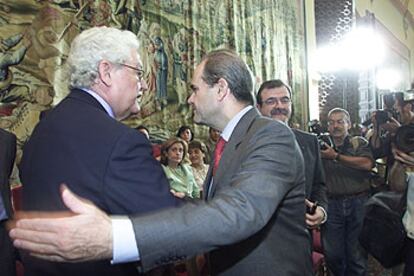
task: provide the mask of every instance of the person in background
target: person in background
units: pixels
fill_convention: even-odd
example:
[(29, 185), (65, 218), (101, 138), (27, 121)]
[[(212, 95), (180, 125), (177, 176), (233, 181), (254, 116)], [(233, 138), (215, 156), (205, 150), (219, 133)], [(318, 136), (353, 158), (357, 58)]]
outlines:
[(217, 142), (220, 136), (221, 132), (218, 130), (211, 127), (209, 127), (209, 136), (205, 144), (207, 148), (207, 154), (208, 160), (210, 160), (212, 156)]
[(321, 153), (328, 191), (328, 204), (329, 216), (322, 228), (322, 238), (328, 267), (335, 276), (365, 275), (367, 268), (367, 254), (360, 245), (358, 238), (362, 228), (364, 216), (364, 205), (369, 195), (370, 187), (369, 176), (374, 164), (372, 153), (367, 140), (359, 136), (350, 136), (348, 131), (351, 127), (351, 122), (349, 114), (344, 108), (334, 108), (328, 112), (328, 128), (331, 145), (324, 144), (325, 149), (321, 150)]
[(176, 136), (177, 137), (178, 137), (185, 141), (187, 144), (194, 139), (194, 135), (193, 132), (189, 126), (181, 126), (178, 130)]
[(188, 152), (187, 147), (188, 149), (187, 143), (177, 137), (168, 139), (162, 146), (161, 164), (163, 164), (163, 168), (168, 180), (171, 189), (171, 193), (177, 197), (182, 198), (186, 197), (193, 198), (200, 198), (200, 190), (197, 184), (193, 174), (191, 166), (183, 162), (184, 156), (186, 156)]
[[(325, 179), (320, 153), (318, 141), (315, 135), (296, 129), (292, 129), (296, 139), (301, 149), (305, 163), (305, 182), (306, 198), (305, 203), (309, 210), (306, 214), (306, 223), (309, 228), (316, 228), (326, 221), (327, 215), (326, 216), (327, 202)], [(290, 86), (289, 86), (279, 79), (264, 81), (256, 94), (257, 106), (262, 115), (283, 122), (287, 127), (292, 114), (292, 94)]]
[[(161, 144), (151, 143), (152, 150), (152, 154), (154, 158), (158, 161), (160, 161), (161, 157)], [(140, 125), (135, 128), (135, 129), (142, 133), (148, 140), (149, 141), (151, 142), (150, 137), (150, 133), (148, 129), (148, 128), (143, 125)]]
[[(403, 222), (407, 235), (405, 261), (404, 276), (409, 276), (414, 275), (414, 203), (414, 142), (413, 138), (414, 126), (414, 114), (413, 110), (414, 106), (414, 100), (409, 101), (405, 101), (399, 111), (401, 116), (403, 126), (398, 129), (396, 134), (395, 141), (392, 146), (392, 150), (395, 161), (390, 169), (389, 178), (389, 182), (392, 190), (399, 192), (407, 193), (407, 207), (403, 217)], [(403, 136), (401, 133), (403, 127), (405, 129)]]
[(194, 177), (198, 186), (199, 186), (201, 193), (203, 190), (203, 186), (205, 178), (206, 178), (209, 167), (209, 165), (206, 165), (206, 147), (201, 141), (197, 140), (194, 140), (189, 143), (189, 156)]
[(414, 265), (413, 261), (414, 257), (414, 151), (412, 152), (406, 153), (398, 149), (394, 145), (393, 150), (395, 161), (391, 170), (390, 171), (390, 181), (392, 189), (399, 192), (407, 192), (407, 208), (403, 218), (403, 222), (407, 235), (406, 248), (405, 261), (404, 276), (409, 276), (414, 275)]

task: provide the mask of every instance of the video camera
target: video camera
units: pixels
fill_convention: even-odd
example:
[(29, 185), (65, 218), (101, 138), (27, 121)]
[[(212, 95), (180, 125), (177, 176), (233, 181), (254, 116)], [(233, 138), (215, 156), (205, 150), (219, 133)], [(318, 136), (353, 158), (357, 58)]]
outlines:
[(319, 136), (318, 137), (318, 143), (321, 150), (325, 150), (328, 149), (328, 146), (334, 148), (335, 148), (335, 146), (330, 135), (325, 133)]
[(319, 146), (321, 150), (325, 150), (329, 147), (326, 146), (334, 147), (334, 144), (331, 138), (328, 133), (324, 133), (323, 130), (323, 129), (319, 121), (315, 119), (316, 120), (313, 120), (308, 123), (309, 131), (312, 133), (316, 134), (318, 141)]
[[(375, 120), (378, 126), (379, 126), (386, 123), (391, 121), (391, 118), (394, 118), (398, 120), (398, 116), (397, 111), (395, 108), (396, 103), (401, 106), (404, 102), (404, 94), (401, 92), (394, 92), (396, 93), (384, 94), (383, 97), (382, 96), (384, 109), (382, 109), (376, 110), (375, 116)], [(372, 123), (371, 119), (368, 119), (361, 124), (364, 126), (369, 127)]]

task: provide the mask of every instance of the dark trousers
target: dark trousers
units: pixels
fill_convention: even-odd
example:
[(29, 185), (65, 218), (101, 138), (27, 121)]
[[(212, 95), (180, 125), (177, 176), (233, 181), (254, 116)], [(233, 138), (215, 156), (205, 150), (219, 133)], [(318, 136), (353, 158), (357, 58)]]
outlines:
[(336, 276), (361, 276), (365, 275), (367, 267), (367, 254), (360, 245), (358, 238), (362, 227), (364, 215), (364, 205), (367, 199), (367, 195), (352, 197), (347, 197), (339, 199), (328, 198), (328, 218), (322, 229), (322, 237), (325, 256), (329, 270)]
[(15, 265), (16, 257), (16, 251), (10, 239), (7, 231), (5, 227), (5, 221), (1, 221), (0, 224), (0, 274), (6, 276), (15, 276), (16, 274), (16, 263)]
[(404, 276), (413, 276), (414, 274), (414, 240), (409, 238), (407, 240), (407, 250), (405, 260)]

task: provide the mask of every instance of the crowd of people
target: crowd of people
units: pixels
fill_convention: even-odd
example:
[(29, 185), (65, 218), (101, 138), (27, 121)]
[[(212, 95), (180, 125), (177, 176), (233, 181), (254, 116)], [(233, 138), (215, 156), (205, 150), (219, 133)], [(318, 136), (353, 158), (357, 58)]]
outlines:
[[(19, 252), (27, 275), (136, 275), (140, 273), (161, 273), (158, 268), (207, 253), (206, 266), (210, 275), (313, 275), (312, 258), (312, 229), (321, 229), (326, 262), (330, 272), (336, 276), (365, 275), (367, 270), (367, 254), (357, 241), (363, 224), (365, 204), (371, 194), (370, 173), (375, 166), (375, 159), (384, 156), (394, 160), (389, 166), (388, 184), (396, 190), (407, 191), (407, 210), (404, 220), (409, 240), (407, 259), (414, 257), (413, 154), (401, 148), (392, 137), (402, 126), (414, 124), (412, 102), (406, 101), (396, 105), (397, 118), (387, 120), (380, 125), (374, 112), (372, 119), (373, 127), (369, 137), (350, 135), (351, 119), (347, 110), (335, 107), (328, 114), (326, 139), (289, 127), (294, 93), (289, 85), (278, 79), (266, 81), (253, 94), (253, 82), (250, 70), (244, 61), (233, 51), (221, 49), (208, 53), (196, 68), (190, 86), (192, 93), (188, 100), (194, 111), (194, 122), (209, 126), (209, 137), (202, 142), (188, 126), (182, 126), (175, 135), (162, 144), (158, 161), (154, 158), (155, 152), (149, 141), (150, 133), (144, 125), (131, 129), (118, 121), (140, 110), (136, 100), (146, 88), (136, 36), (129, 32), (107, 27), (96, 27), (84, 31), (74, 39), (68, 58), (71, 93), (39, 122), (25, 147), (19, 170), (23, 186), (23, 210), (9, 234)], [(9, 241), (11, 253), (12, 247), (5, 231), (5, 219), (13, 217), (3, 196), (0, 207), (5, 206), (0, 239)], [(406, 262), (405, 275), (413, 275), (413, 263)], [(1, 269), (7, 264), (2, 254)], [(393, 179), (402, 179), (396, 186)]]

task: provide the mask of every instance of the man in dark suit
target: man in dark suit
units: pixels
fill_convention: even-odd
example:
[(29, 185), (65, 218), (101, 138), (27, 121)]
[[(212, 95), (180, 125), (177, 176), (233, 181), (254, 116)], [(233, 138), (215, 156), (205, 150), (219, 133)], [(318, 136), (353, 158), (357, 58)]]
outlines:
[[(314, 228), (326, 221), (327, 198), (326, 191), (325, 179), (319, 146), (316, 136), (297, 129), (292, 129), (303, 155), (305, 163), (305, 176), (306, 198), (305, 202), (309, 210), (316, 209), (306, 214), (306, 222), (309, 228)], [(256, 94), (257, 106), (262, 115), (282, 122), (288, 125), (290, 119), (292, 114), (292, 92), (289, 86), (279, 79), (264, 81)]]
[(7, 219), (12, 217), (13, 212), (11, 202), (9, 178), (11, 174), (15, 158), (16, 150), (16, 137), (15, 135), (0, 128), (0, 270), (2, 275), (15, 275), (15, 249), (12, 244), (8, 234), (6, 230), (5, 223)]
[[(85, 30), (73, 40), (68, 60), (70, 71), (70, 93), (39, 122), (24, 149), (20, 170), (21, 179), (23, 184), (23, 210), (49, 211), (66, 210), (60, 196), (59, 185), (64, 182), (76, 193), (88, 199), (109, 214), (117, 215), (128, 214), (140, 214), (175, 205), (175, 199), (169, 192), (169, 186), (161, 167), (152, 156), (151, 146), (144, 135), (117, 121), (139, 111), (137, 100), (146, 88), (146, 84), (143, 78), (142, 64), (138, 52), (138, 42), (135, 35), (130, 32), (111, 28), (102, 27)], [(133, 265), (113, 265), (105, 261), (91, 263), (69, 264), (60, 264), (43, 261), (25, 254), (23, 258), (26, 275), (129, 275), (138, 273)]]
[[(194, 108), (194, 122), (208, 125), (222, 131), (221, 138), (226, 141), (218, 166), (211, 165), (205, 184), (205, 201), (187, 203), (179, 209), (167, 210), (150, 215), (130, 217), (134, 226), (135, 239), (123, 251), (138, 247), (140, 267), (145, 271), (157, 266), (192, 256), (202, 252), (210, 251), (209, 262), (212, 275), (312, 275), (309, 238), (304, 219), (305, 214), (304, 165), (300, 150), (290, 129), (283, 124), (261, 116), (253, 106), (252, 79), (247, 65), (233, 52), (226, 50), (218, 50), (209, 53), (195, 70), (191, 85), (192, 93), (188, 102)], [(78, 214), (70, 219), (64, 219), (59, 223), (53, 219), (25, 220), (18, 221), (18, 228), (12, 230), (11, 235), (15, 239), (15, 245), (39, 254), (43, 258), (58, 261), (71, 261), (113, 257), (112, 248), (118, 248), (115, 233), (111, 233), (109, 217), (89, 204), (82, 203), (68, 189), (64, 189), (62, 196), (66, 204)], [(74, 229), (90, 224), (91, 221), (103, 221), (90, 227), (80, 236)], [(99, 248), (94, 254), (71, 250), (75, 247)], [(47, 236), (42, 230), (46, 229), (50, 232)], [(52, 241), (53, 237), (59, 239), (59, 243)], [(124, 260), (115, 258), (115, 262)]]

